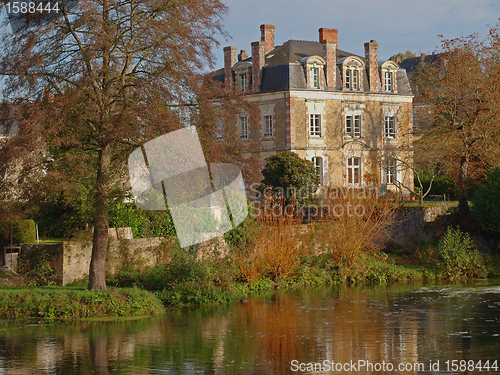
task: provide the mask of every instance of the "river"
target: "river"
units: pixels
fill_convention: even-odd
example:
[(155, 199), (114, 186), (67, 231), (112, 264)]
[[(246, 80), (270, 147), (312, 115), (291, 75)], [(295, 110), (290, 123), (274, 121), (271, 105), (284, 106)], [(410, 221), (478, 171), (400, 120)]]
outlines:
[(28, 324), (0, 322), (0, 374), (215, 374), (331, 374), (335, 373), (418, 374), (500, 373), (500, 282), (482, 281), (468, 284), (448, 284), (326, 287), (284, 292), (276, 291), (255, 297), (248, 297), (246, 302), (222, 306), (170, 310), (160, 317), (133, 320), (87, 321), (75, 323), (53, 323), (35, 322)]

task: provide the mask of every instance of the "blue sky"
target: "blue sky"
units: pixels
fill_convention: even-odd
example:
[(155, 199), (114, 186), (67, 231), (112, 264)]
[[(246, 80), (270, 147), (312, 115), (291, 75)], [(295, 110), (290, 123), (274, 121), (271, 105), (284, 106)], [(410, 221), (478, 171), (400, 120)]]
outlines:
[(250, 1), (234, 0), (224, 0), (231, 10), (225, 18), (226, 30), (233, 39), (228, 41), (221, 40), (221, 47), (215, 52), (217, 60), (216, 67), (223, 67), (223, 46), (236, 45), (238, 52), (243, 48), (250, 54), (250, 42), (260, 40), (260, 24), (275, 24), (275, 41), (277, 45), (290, 39), (318, 41), (318, 28), (323, 27), (338, 29), (338, 48), (364, 56), (364, 43), (374, 39), (379, 43), (379, 59), (386, 59), (398, 52), (409, 50), (418, 54), (422, 52), (431, 53), (439, 49), (440, 41), (439, 35), (450, 38), (476, 33), (485, 36), (490, 28), (495, 26), (500, 16), (500, 0), (494, 0), (358, 0), (354, 1), (326, 0), (254, 0)]

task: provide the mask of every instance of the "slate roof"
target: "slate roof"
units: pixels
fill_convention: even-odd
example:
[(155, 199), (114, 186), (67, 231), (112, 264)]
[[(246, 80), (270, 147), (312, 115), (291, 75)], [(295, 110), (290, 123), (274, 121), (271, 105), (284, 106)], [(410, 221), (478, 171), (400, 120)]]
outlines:
[[(409, 74), (413, 74), (421, 64), (422, 62), (422, 56), (412, 58), (408, 58), (404, 60), (399, 64), (400, 68), (405, 69), (408, 75)], [(439, 60), (440, 56), (440, 54), (432, 54), (424, 57), (424, 61), (427, 63), (431, 63), (432, 64)]]
[[(323, 56), (323, 46), (320, 42), (293, 40), (290, 40), (277, 46), (266, 54), (265, 63), (262, 72), (261, 85), (260, 92), (271, 92), (278, 91), (307, 89), (303, 68), (299, 62), (302, 58), (310, 56)], [(403, 80), (398, 79), (398, 92), (401, 94), (411, 94), (410, 86), (405, 76)], [(337, 61), (350, 56), (357, 56), (366, 64), (365, 58), (361, 56), (350, 53), (340, 49), (336, 49), (336, 55)], [(336, 65), (336, 85), (335, 90), (342, 90), (342, 86), (340, 70)], [(214, 71), (214, 79), (219, 81), (224, 82), (224, 68)], [(363, 86), (368, 92), (368, 74), (364, 74)], [(251, 56), (244, 60), (251, 62)], [(400, 73), (404, 73), (403, 69)]]

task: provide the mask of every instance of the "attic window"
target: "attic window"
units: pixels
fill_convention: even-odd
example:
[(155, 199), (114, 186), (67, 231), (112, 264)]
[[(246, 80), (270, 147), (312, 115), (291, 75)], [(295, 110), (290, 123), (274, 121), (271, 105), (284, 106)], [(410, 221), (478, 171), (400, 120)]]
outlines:
[(323, 85), (324, 79), (322, 79), (322, 75), (323, 69), (326, 64), (325, 60), (319, 56), (309, 56), (305, 57), (299, 61), (303, 66), (306, 77), (307, 84), (307, 88), (312, 89), (321, 89)]
[(353, 90), (359, 90), (359, 69), (355, 68), (346, 68), (345, 75), (345, 85), (346, 89)]
[(319, 68), (317, 67), (314, 67), (310, 68), (310, 77), (311, 87), (314, 88), (319, 89)]

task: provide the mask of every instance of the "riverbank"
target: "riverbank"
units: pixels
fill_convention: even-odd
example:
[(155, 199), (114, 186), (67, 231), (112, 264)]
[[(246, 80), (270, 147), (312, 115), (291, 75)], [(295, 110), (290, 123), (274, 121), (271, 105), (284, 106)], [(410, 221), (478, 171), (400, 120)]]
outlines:
[(29, 319), (52, 320), (72, 320), (90, 318), (130, 317), (154, 315), (164, 312), (163, 304), (154, 294), (144, 290), (129, 288), (111, 288), (107, 291), (88, 291), (79, 286), (65, 287), (46, 286), (44, 287), (20, 288), (4, 287), (0, 289), (0, 319)]

